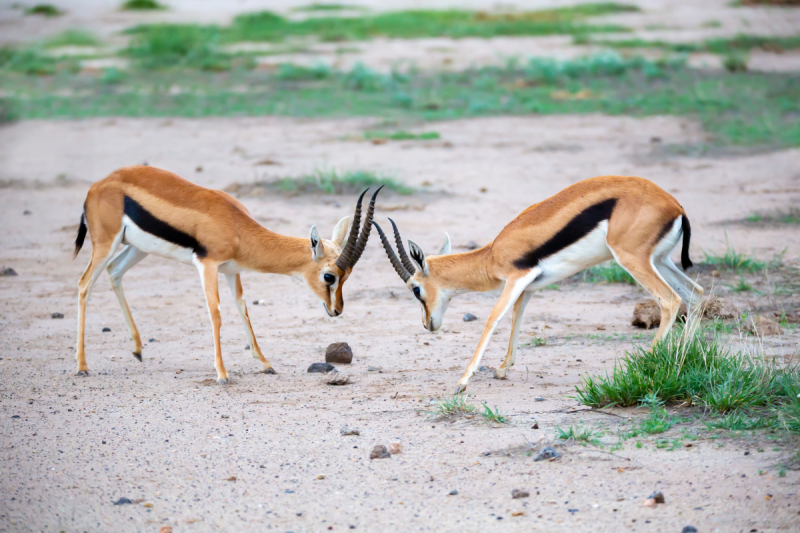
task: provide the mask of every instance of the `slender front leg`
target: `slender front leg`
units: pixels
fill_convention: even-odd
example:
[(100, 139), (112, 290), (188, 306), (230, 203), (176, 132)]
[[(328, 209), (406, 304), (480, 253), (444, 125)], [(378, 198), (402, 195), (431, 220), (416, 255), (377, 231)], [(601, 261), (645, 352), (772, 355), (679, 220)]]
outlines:
[(194, 262), (198, 269), (202, 281), (213, 331), (215, 355), (215, 366), (218, 373), (218, 384), (224, 384), (228, 382), (228, 376), (224, 366), (221, 351), (220, 333), (221, 319), (219, 307), (220, 303), (218, 288), (218, 265), (207, 261), (203, 262), (195, 258)]
[(524, 290), (541, 272), (541, 268), (535, 267), (523, 276), (508, 279), (499, 300), (493, 309), (486, 324), (479, 343), (474, 355), (465, 372), (459, 381), (455, 393), (457, 394), (465, 391), (469, 379), (475, 372), (491, 337), (499, 322), (520, 296)]
[(140, 361), (142, 361), (142, 344), (139, 332), (135, 324), (125, 297), (122, 286), (122, 278), (127, 271), (147, 256), (148, 254), (138, 249), (131, 245), (127, 245), (107, 266), (107, 270), (111, 279), (112, 286), (121, 307), (125, 321), (129, 328), (130, 333), (135, 345), (133, 355)]
[(91, 289), (108, 262), (116, 247), (113, 243), (108, 243), (98, 243), (93, 245), (92, 253), (92, 257), (87, 267), (79, 281), (79, 299), (77, 343), (76, 360), (78, 364), (77, 373), (78, 376), (88, 376), (88, 367), (85, 357), (85, 324), (86, 304)]
[(522, 316), (527, 305), (533, 293), (525, 290), (517, 299), (514, 306), (512, 314), (512, 330), (507, 355), (504, 361), (496, 371), (495, 378), (500, 379), (506, 379), (507, 369), (514, 365), (517, 346), (518, 337), (521, 325)]
[(253, 357), (261, 362), (263, 366), (262, 372), (268, 374), (276, 374), (276, 372), (262, 353), (258, 345), (254, 332), (252, 328), (243, 293), (240, 274), (224, 274), (228, 283), (239, 313), (243, 321), (244, 325), (249, 341)]

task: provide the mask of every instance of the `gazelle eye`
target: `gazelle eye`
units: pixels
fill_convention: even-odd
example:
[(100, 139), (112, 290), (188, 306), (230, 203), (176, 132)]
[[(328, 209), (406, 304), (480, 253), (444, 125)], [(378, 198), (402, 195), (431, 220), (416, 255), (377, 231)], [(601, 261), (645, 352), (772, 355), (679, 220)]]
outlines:
[(328, 284), (330, 285), (334, 283), (336, 279), (335, 276), (329, 273), (325, 273), (323, 277), (324, 281)]
[(417, 299), (421, 299), (420, 296), (420, 288), (418, 287), (414, 287), (413, 290), (413, 292), (415, 296)]

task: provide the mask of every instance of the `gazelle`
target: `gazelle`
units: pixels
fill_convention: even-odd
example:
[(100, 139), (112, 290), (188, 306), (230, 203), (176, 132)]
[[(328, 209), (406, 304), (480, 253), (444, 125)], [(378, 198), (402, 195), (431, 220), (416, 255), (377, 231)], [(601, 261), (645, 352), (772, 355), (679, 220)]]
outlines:
[(682, 237), (681, 261), (684, 270), (692, 265), (689, 258), (690, 228), (689, 221), (682, 206), (670, 195), (650, 181), (639, 177), (603, 176), (582, 181), (527, 209), (505, 227), (491, 244), (470, 252), (450, 255), (450, 242), (448, 234), (438, 256), (426, 256), (418, 245), (409, 240), (409, 255), (405, 251), (397, 226), (391, 218), (399, 259), (381, 228), (375, 224), (391, 264), (422, 306), (422, 318), (425, 329), (436, 331), (441, 325), (443, 316), (453, 296), (473, 291), (489, 291), (502, 288), (502, 292), (487, 321), (477, 348), (457, 386), (456, 393), (463, 392), (478, 366), (492, 334), (503, 316), (513, 307), (511, 336), (505, 360), (496, 372), (496, 378), (505, 379), (509, 367), (513, 365), (522, 315), (533, 291), (614, 257), (657, 301), (661, 309), (661, 322), (653, 343), (665, 338), (674, 323), (682, 298), (689, 306), (702, 296), (703, 290), (673, 264), (669, 256)]
[[(223, 384), (229, 379), (221, 355), (218, 273), (224, 274), (244, 324), (253, 356), (263, 364), (263, 373), (274, 374), (275, 370), (261, 352), (251, 325), (243, 295), (240, 273), (247, 270), (288, 275), (301, 280), (322, 300), (325, 311), (333, 318), (343, 312), (342, 288), (364, 250), (370, 233), (378, 189), (371, 198), (363, 228), (359, 233), (362, 202), (366, 189), (358, 199), (353, 219), (345, 217), (335, 226), (331, 240), (321, 240), (315, 225), (311, 227), (309, 238), (284, 236), (264, 228), (254, 220), (243, 204), (224, 192), (201, 187), (167, 171), (147, 166), (130, 166), (118, 170), (91, 186), (87, 195), (75, 245), (74, 259), (82, 247), (88, 229), (92, 244), (92, 257), (79, 282), (79, 307), (77, 349), (78, 375), (88, 375), (84, 344), (86, 300), (92, 287), (105, 267), (108, 272), (134, 343), (133, 355), (141, 362), (142, 343), (122, 290), (122, 276), (150, 253), (195, 266), (199, 272), (212, 325), (218, 383)], [(114, 255), (120, 245), (126, 245), (118, 255)]]

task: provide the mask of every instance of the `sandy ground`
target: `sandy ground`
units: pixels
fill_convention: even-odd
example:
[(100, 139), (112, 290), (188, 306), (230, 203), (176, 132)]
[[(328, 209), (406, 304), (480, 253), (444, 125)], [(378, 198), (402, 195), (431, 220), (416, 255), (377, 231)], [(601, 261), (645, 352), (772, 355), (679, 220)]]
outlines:
[[(574, 284), (533, 296), (519, 340), (547, 335), (548, 345), (522, 348), (506, 382), (482, 371), (472, 379), (468, 392), (511, 417), (512, 424), (494, 427), (473, 419), (451, 423), (426, 420), (432, 399), (450, 394), (473, 351), (496, 294), (465, 295), (453, 301), (441, 331), (432, 335), (421, 327), (418, 308), (373, 239), (345, 288), (345, 314), (329, 319), (311, 293), (289, 278), (246, 273), (245, 288), (251, 315), (262, 349), (280, 374), (259, 375), (229, 295), (222, 294), (223, 352), (233, 383), (216, 386), (210, 330), (197, 275), (190, 267), (150, 257), (125, 276), (126, 293), (145, 343), (144, 362), (135, 361), (121, 312), (105, 275), (97, 284), (88, 305), (87, 340), (88, 378), (75, 378), (76, 283), (90, 255), (86, 249), (71, 263), (72, 244), (87, 186), (119, 166), (147, 161), (211, 187), (300, 174), (318, 168), (378, 170), (433, 193), (413, 196), (382, 195), (376, 219), (395, 218), (405, 235), (433, 252), (447, 230), (458, 252), (467, 241), (486, 243), (520, 210), (578, 180), (603, 173), (636, 174), (653, 180), (681, 200), (693, 223), (692, 255), (699, 262), (703, 250), (723, 251), (726, 237), (734, 247), (766, 259), (786, 248), (785, 262), (798, 262), (800, 235), (796, 228), (755, 228), (719, 222), (796, 205), (800, 196), (800, 151), (695, 158), (670, 155), (663, 145), (701, 142), (704, 133), (690, 120), (664, 117), (641, 119), (583, 116), (476, 119), (424, 126), (441, 133), (441, 141), (373, 144), (345, 139), (375, 125), (371, 119), (329, 120), (262, 119), (33, 121), (0, 127), (0, 265), (16, 269), (18, 277), (0, 277), (0, 531), (154, 531), (167, 524), (179, 531), (410, 531), (544, 530), (549, 531), (678, 531), (690, 524), (702, 531), (796, 531), (800, 529), (799, 470), (779, 478), (776, 467), (797, 451), (797, 444), (779, 433), (737, 436), (698, 431), (699, 439), (675, 451), (655, 448), (653, 436), (616, 450), (560, 444), (561, 459), (535, 463), (527, 453), (555, 440), (555, 428), (581, 424), (603, 428), (609, 445), (621, 424), (644, 414), (634, 409), (615, 409), (612, 416), (580, 408), (572, 396), (582, 374), (606, 371), (631, 343), (609, 337), (642, 333), (629, 325), (633, 305), (644, 293), (628, 286)], [(287, 197), (269, 195), (242, 199), (261, 223), (284, 234), (305, 235), (313, 223), (327, 233), (352, 207), (353, 197)], [(310, 363), (323, 360), (325, 347), (335, 341), (349, 341), (355, 353), (352, 384), (335, 388), (304, 372)], [(766, 351), (791, 360), (797, 356), (800, 337), (796, 330), (764, 339)], [(511, 322), (505, 319), (483, 362), (496, 367), (504, 357)], [(385, 460), (369, 460), (373, 445), (401, 442), (404, 453)], [(655, 489), (664, 492), (666, 504), (650, 509), (640, 503)], [(342, 424), (361, 429), (361, 437), (340, 437)], [(511, 499), (514, 488), (531, 491), (530, 499)], [(114, 507), (112, 502), (124, 496), (138, 503)], [(463, 323), (465, 312), (477, 314), (479, 321)], [(679, 427), (664, 435), (671, 440), (682, 436)]]

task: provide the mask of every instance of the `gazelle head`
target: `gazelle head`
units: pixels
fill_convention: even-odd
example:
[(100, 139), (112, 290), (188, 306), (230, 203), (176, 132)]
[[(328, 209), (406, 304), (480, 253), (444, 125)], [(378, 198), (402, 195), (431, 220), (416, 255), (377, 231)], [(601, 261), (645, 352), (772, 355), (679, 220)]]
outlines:
[[(452, 298), (458, 292), (443, 285), (437, 274), (435, 261), (429, 262), (421, 248), (415, 243), (409, 240), (409, 253), (407, 254), (397, 227), (393, 220), (389, 219), (393, 228), (397, 250), (396, 254), (386, 236), (376, 222), (374, 224), (379, 233), (380, 239), (394, 269), (422, 306), (422, 318), (423, 326), (431, 332), (436, 331), (441, 327), (443, 316)], [(438, 256), (450, 254), (451, 246), (449, 235), (445, 232), (445, 239)]]
[[(372, 226), (376, 198), (383, 185), (372, 195), (363, 227), (360, 232), (362, 200), (368, 189), (364, 190), (358, 198), (353, 218), (345, 217), (335, 226), (331, 240), (320, 239), (316, 226), (312, 226), (310, 234), (312, 265), (304, 271), (303, 276), (307, 285), (322, 301), (326, 312), (332, 317), (339, 316), (343, 311), (343, 286), (364, 251)], [(348, 236), (348, 226), (350, 226), (350, 231)]]

